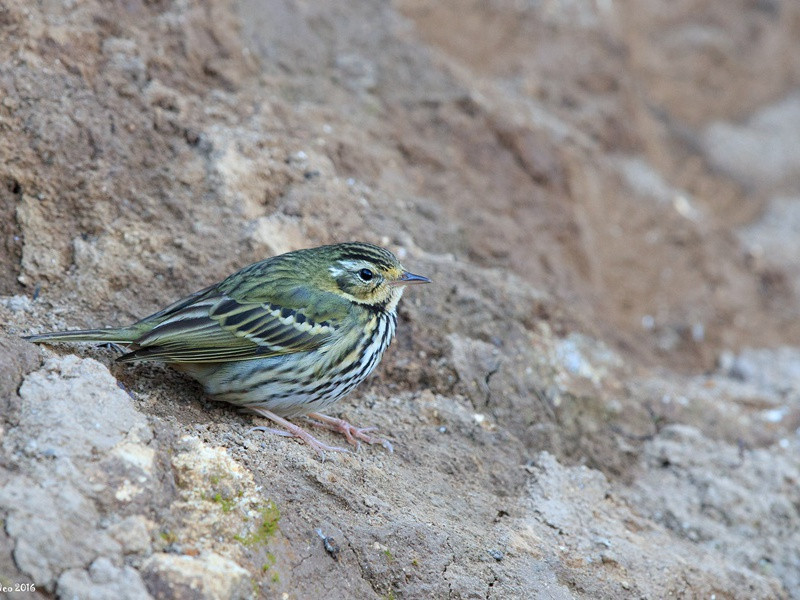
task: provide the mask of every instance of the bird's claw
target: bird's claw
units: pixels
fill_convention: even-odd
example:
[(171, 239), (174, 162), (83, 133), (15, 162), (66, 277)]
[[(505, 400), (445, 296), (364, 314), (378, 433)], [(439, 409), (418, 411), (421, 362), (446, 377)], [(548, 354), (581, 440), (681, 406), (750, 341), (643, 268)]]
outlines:
[(300, 427), (277, 415), (268, 410), (257, 407), (247, 407), (250, 411), (285, 427), (287, 431), (279, 430), (263, 426), (253, 427), (251, 430), (263, 431), (287, 437), (295, 437), (299, 438), (313, 448), (320, 456), (323, 463), (325, 459), (325, 452), (334, 452), (351, 453), (350, 449), (325, 444)]
[(368, 432), (377, 431), (377, 427), (371, 427), (359, 428), (342, 419), (335, 418), (317, 413), (310, 413), (308, 416), (312, 424), (342, 433), (350, 444), (356, 446), (357, 450), (360, 446), (360, 440), (370, 444), (379, 444), (391, 453), (393, 453), (393, 446), (388, 440), (368, 435)]

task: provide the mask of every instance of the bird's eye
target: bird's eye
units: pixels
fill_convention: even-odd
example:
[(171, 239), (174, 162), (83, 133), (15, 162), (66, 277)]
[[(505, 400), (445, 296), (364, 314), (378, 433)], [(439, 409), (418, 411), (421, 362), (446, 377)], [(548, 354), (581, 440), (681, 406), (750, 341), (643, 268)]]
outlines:
[(369, 269), (363, 267), (358, 273), (359, 278), (364, 282), (368, 282), (372, 280), (374, 276), (373, 272)]

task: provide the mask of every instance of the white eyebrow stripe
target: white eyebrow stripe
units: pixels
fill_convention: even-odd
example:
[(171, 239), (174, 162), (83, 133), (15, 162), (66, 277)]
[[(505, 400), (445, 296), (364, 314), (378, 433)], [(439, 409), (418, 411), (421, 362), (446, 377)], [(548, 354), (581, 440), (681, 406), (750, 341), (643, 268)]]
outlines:
[(343, 259), (336, 262), (340, 265), (346, 270), (351, 271), (355, 271), (363, 267), (369, 266), (367, 262), (362, 260), (347, 260)]

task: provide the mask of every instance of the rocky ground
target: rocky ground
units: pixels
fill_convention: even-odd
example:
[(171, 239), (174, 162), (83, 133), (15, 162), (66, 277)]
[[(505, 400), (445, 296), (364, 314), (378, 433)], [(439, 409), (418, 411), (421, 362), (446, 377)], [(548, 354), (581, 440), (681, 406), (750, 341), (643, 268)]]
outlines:
[[(7, 2), (0, 7), (0, 547), (0, 588), (11, 598), (800, 598), (800, 4), (792, 0), (422, 1), (327, 3), (283, 0)], [(35, 346), (19, 339), (27, 332), (128, 323), (253, 261), (291, 249), (351, 239), (382, 243), (435, 284), (410, 290), (402, 304), (398, 336), (376, 375), (337, 407), (342, 416), (390, 434), (395, 453), (374, 446), (323, 461), (296, 440), (249, 431), (259, 421), (203, 396), (199, 386), (161, 365), (117, 365), (109, 347)]]

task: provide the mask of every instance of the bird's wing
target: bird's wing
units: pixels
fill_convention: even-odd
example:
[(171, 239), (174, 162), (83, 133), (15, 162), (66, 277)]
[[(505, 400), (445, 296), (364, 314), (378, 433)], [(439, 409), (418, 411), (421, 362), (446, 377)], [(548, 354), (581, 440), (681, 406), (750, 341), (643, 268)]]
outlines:
[(212, 362), (249, 359), (287, 354), (316, 349), (326, 342), (337, 327), (318, 310), (300, 307), (284, 306), (276, 301), (254, 301), (246, 297), (236, 298), (209, 288), (171, 306), (143, 322), (154, 323), (129, 347), (132, 351), (117, 359), (123, 362), (142, 360), (163, 360), (167, 362)]

